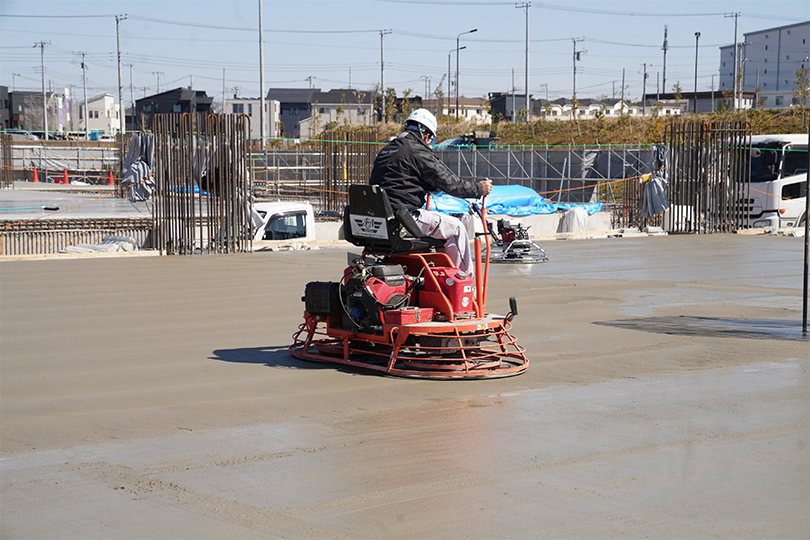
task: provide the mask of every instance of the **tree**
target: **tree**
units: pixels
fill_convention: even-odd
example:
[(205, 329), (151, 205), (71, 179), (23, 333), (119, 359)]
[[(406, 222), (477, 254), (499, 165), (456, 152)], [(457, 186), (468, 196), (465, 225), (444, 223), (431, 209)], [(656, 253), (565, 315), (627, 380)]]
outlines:
[(682, 89), (679, 81), (675, 81), (677, 82), (673, 85), (673, 93), (675, 94), (676, 104), (679, 110), (683, 113), (682, 106)]
[(437, 102), (436, 111), (432, 111), (438, 115), (442, 109), (442, 101), (444, 98), (444, 84), (446, 76), (447, 75), (443, 74), (432, 93), (434, 97)]
[(804, 110), (808, 107), (808, 100), (810, 100), (810, 79), (808, 71), (808, 68), (801, 68), (795, 72), (796, 78), (796, 83), (795, 81), (796, 88), (793, 93), (794, 98), (793, 102)]
[(388, 87), (385, 92), (385, 118), (382, 120), (386, 123), (392, 120), (395, 120), (396, 116), (395, 108), (396, 102), (396, 89)]
[(401, 110), (401, 114), (403, 119), (407, 118), (411, 112), (411, 103), (409, 98), (413, 90), (411, 89), (406, 89), (403, 93), (403, 98)]

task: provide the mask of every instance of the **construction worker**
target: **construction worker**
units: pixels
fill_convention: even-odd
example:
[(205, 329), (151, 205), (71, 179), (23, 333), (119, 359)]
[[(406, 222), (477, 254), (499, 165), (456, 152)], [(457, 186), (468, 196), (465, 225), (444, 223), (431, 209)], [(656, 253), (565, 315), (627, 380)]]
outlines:
[(464, 180), (458, 177), (439, 161), (428, 145), (436, 139), (437, 121), (434, 115), (426, 109), (417, 109), (405, 120), (405, 131), (385, 146), (378, 154), (368, 183), (384, 188), (394, 208), (405, 208), (410, 211), (424, 236), (445, 240), (444, 251), (461, 271), (469, 273), (473, 272), (473, 260), (466, 227), (458, 218), (442, 213), (423, 209), (428, 193), (443, 192), (461, 198), (480, 198), (489, 194), (493, 183), (488, 179), (480, 181)]

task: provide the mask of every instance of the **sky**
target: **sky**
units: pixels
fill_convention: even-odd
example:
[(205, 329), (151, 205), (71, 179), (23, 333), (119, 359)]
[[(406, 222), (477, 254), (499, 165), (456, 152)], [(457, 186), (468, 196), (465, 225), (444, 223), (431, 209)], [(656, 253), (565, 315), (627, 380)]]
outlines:
[[(466, 97), (484, 97), (490, 92), (525, 92), (525, 62), (527, 10), (529, 29), (529, 92), (535, 97), (553, 99), (572, 96), (574, 38), (578, 51), (585, 51), (577, 63), (577, 96), (581, 98), (619, 97), (624, 69), (626, 97), (641, 98), (645, 63), (647, 72), (647, 93), (670, 91), (677, 81), (686, 92), (694, 89), (696, 52), (699, 92), (717, 86), (721, 47), (734, 43), (735, 13), (739, 13), (737, 40), (742, 42), (746, 33), (810, 20), (810, 3), (806, 0), (645, 0), (566, 0), (519, 2), (472, 0), (262, 0), (265, 88), (373, 89), (381, 81), (381, 52), (384, 56), (385, 86), (425, 98), (440, 82), (447, 93), (448, 62), (452, 80), (456, 72), (456, 47), (458, 42), (459, 94)], [(125, 106), (132, 100), (161, 91), (191, 85), (220, 101), (223, 96), (258, 97), (260, 93), (259, 0), (0, 0), (0, 84), (16, 90), (41, 91), (43, 51), (46, 89), (72, 87), (74, 95), (83, 95), (81, 53), (85, 52), (88, 97), (109, 93), (118, 96), (116, 15), (120, 15), (121, 81)], [(663, 85), (664, 62), (662, 46), (667, 25), (669, 47), (666, 57), (666, 89)]]

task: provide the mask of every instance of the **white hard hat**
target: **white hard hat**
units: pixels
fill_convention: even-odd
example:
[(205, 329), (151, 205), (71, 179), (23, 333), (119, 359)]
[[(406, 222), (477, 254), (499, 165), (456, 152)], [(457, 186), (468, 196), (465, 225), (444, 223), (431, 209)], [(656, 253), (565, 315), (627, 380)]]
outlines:
[(416, 123), (426, 128), (435, 139), (437, 132), (438, 124), (435, 116), (431, 112), (424, 108), (420, 108), (412, 112), (406, 120), (405, 123), (407, 125), (412, 123)]

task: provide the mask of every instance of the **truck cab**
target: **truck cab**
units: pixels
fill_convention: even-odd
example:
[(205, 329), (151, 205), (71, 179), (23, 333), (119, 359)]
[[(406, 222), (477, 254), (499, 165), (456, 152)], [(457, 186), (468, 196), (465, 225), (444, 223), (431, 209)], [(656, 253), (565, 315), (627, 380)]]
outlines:
[(253, 241), (279, 240), (286, 241), (309, 242), (315, 240), (315, 222), (313, 208), (310, 203), (302, 202), (295, 202), (277, 201), (275, 202), (255, 202), (251, 208), (254, 216), (259, 223), (255, 228)]
[(808, 139), (807, 134), (787, 134), (751, 136), (750, 146), (746, 151), (750, 156), (750, 182), (747, 195), (743, 200), (746, 216), (751, 227), (756, 228), (775, 227), (798, 227), (806, 218), (805, 212)]

